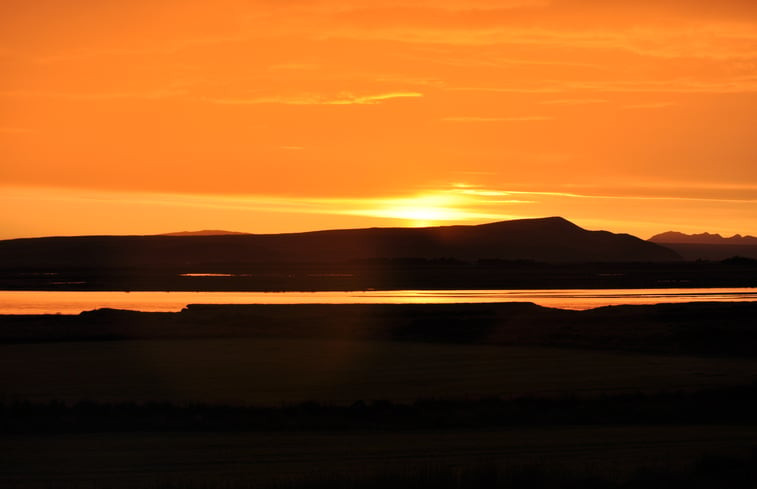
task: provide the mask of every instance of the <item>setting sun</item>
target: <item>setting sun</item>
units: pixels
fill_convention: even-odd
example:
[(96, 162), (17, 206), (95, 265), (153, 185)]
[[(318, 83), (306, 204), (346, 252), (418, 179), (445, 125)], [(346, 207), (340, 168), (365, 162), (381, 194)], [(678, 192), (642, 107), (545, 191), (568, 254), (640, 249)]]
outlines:
[[(0, 196), (2, 237), (108, 233), (133, 234), (222, 226), (246, 232), (289, 231), (337, 227), (400, 226), (562, 215), (588, 226), (648, 236), (665, 230), (757, 234), (757, 171), (753, 129), (757, 125), (756, 10), (753, 2), (615, 2), (589, 7), (573, 0), (336, 2), (329, 0), (306, 2), (137, 0), (128, 2), (10, 2), (0, 5), (0, 64), (4, 76), (0, 84)], [(139, 219), (132, 212), (157, 199), (158, 203)], [(448, 202), (417, 196), (454, 195)]]
[(440, 208), (422, 207), (399, 207), (397, 208), (390, 208), (385, 211), (377, 211), (377, 214), (386, 217), (405, 220), (408, 225), (415, 227), (424, 227), (439, 224), (447, 221), (460, 220), (459, 213), (449, 209)]
[(357, 214), (373, 217), (400, 220), (404, 226), (419, 227), (446, 224), (453, 222), (465, 222), (495, 217), (481, 214), (471, 210), (477, 204), (459, 194), (439, 192), (435, 194), (424, 195), (412, 198), (395, 198), (379, 199), (373, 204), (374, 208), (356, 211)]
[(757, 98), (757, 0), (0, 0), (0, 433), (0, 486), (23, 488), (265, 488), (312, 489), (568, 487), (757, 488)]

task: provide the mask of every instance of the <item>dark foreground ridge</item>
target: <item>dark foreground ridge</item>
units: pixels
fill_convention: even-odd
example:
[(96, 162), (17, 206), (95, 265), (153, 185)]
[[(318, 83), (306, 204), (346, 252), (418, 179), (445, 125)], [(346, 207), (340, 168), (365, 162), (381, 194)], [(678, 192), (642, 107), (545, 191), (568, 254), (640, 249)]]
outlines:
[[(3, 395), (0, 401), (0, 486), (24, 488), (327, 488), (607, 488), (754, 488), (757, 480), (755, 356), (756, 303), (703, 303), (608, 307), (585, 311), (550, 309), (527, 303), (380, 305), (192, 305), (177, 313), (150, 313), (105, 309), (74, 315), (0, 316), (0, 337)], [(506, 348), (499, 345), (535, 345), (527, 348)]]
[(83, 312), (79, 315), (0, 316), (0, 343), (176, 338), (325, 338), (500, 345), (530, 345), (691, 354), (753, 356), (757, 350), (757, 331), (753, 320), (757, 315), (757, 302), (739, 303), (691, 303), (602, 307), (592, 310), (576, 311), (547, 308), (530, 303), (462, 304), (395, 304), (191, 305), (178, 313), (152, 313), (107, 309)]
[(681, 259), (676, 253), (662, 246), (625, 234), (615, 234), (605, 231), (587, 231), (560, 217), (518, 220), (470, 226), (452, 226), (421, 228), (379, 228), (323, 231), (302, 233), (258, 235), (172, 236), (90, 236), (17, 239), (0, 242), (0, 269), (32, 269), (64, 267), (161, 267), (221, 264), (290, 263), (317, 263), (410, 257), (428, 259), (479, 260), (483, 259), (530, 260), (546, 262), (652, 262), (675, 261)]

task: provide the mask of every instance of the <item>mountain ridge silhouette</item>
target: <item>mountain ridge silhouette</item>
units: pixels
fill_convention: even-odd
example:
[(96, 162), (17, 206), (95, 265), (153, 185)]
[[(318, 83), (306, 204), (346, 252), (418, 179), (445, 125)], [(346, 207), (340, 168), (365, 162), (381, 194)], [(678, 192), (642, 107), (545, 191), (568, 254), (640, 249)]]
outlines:
[(199, 230), (197, 231), (183, 231), (164, 233), (159, 234), (156, 236), (208, 236), (231, 235), (244, 235), (250, 233), (243, 232), (220, 230)]
[(463, 260), (491, 259), (554, 262), (643, 262), (678, 261), (680, 256), (663, 246), (626, 234), (616, 234), (606, 231), (588, 231), (561, 217), (550, 217), (496, 222), (477, 225), (462, 225), (416, 228), (370, 228), (314, 231), (301, 233), (170, 236), (93, 236), (30, 238), (0, 241), (0, 267), (42, 267), (46, 266), (117, 267), (181, 266), (202, 263), (272, 263), (341, 262), (353, 260), (404, 258), (451, 258)]
[(719, 234), (712, 234), (707, 232), (695, 234), (689, 234), (673, 231), (668, 231), (652, 236), (648, 241), (662, 244), (667, 243), (713, 244), (755, 245), (757, 245), (757, 237), (748, 235), (744, 236), (739, 233), (729, 237), (725, 237)]
[(744, 236), (737, 234), (730, 237), (724, 237), (719, 234), (702, 233), (696, 234), (686, 234), (672, 231), (668, 231), (651, 237), (648, 241), (662, 245), (678, 253), (684, 260), (691, 261), (697, 260), (720, 261), (736, 257), (757, 260), (757, 237), (749, 236)]

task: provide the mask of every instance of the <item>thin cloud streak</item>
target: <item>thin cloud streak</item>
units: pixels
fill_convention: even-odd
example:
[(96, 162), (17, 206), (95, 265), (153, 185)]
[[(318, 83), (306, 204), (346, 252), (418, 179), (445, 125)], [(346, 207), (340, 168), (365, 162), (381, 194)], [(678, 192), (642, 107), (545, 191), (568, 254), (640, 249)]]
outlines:
[(432, 222), (458, 222), (502, 219), (502, 213), (486, 209), (493, 204), (523, 204), (529, 202), (516, 199), (508, 200), (502, 199), (497, 201), (480, 199), (476, 196), (446, 191), (432, 191), (404, 197), (324, 198), (309, 198), (292, 196), (244, 195), (231, 196), (227, 195), (156, 193), (118, 191), (110, 192), (64, 188), (6, 187), (2, 194), (2, 199), (17, 201), (49, 202), (52, 207), (64, 202), (81, 204), (164, 207), (232, 211), (326, 215), (360, 216), (408, 221), (418, 220), (418, 216), (423, 216), (422, 220)]
[[(711, 202), (736, 203), (757, 203), (757, 196), (749, 198), (697, 197), (693, 196), (659, 195), (653, 195), (625, 193), (614, 195), (603, 193), (581, 192), (570, 192), (554, 190), (545, 190), (537, 191), (501, 188), (501, 189), (462, 182), (458, 182), (443, 190), (445, 192), (486, 197), (504, 197), (521, 195), (529, 196), (563, 197), (579, 199), (635, 200), (655, 200)], [(682, 185), (678, 187), (689, 193), (695, 193), (702, 190), (745, 191), (757, 191), (757, 186), (751, 185), (729, 184), (715, 184), (708, 186), (688, 186)], [(654, 189), (658, 192), (666, 192), (673, 185), (643, 185), (638, 188), (644, 190)]]
[(632, 104), (623, 106), (624, 109), (657, 109), (670, 107), (676, 105), (671, 102), (656, 102), (654, 103)]
[(565, 192), (533, 191), (506, 191), (506, 194), (521, 195), (537, 195), (556, 197), (565, 197), (583, 199), (622, 200), (654, 201), (709, 202), (736, 203), (757, 204), (757, 198), (753, 199), (738, 199), (718, 198), (696, 197), (668, 196), (625, 195), (610, 195), (582, 194)]
[[(740, 203), (757, 204), (757, 198), (737, 199), (660, 195), (656, 196), (642, 195), (615, 195), (554, 191), (531, 191), (472, 187), (465, 184), (457, 184), (449, 188), (424, 191), (412, 196), (404, 197), (326, 198), (264, 195), (235, 195), (189, 194), (86, 190), (66, 188), (14, 187), (3, 187), (4, 198), (86, 202), (127, 202), (139, 204), (276, 212), (287, 212), (378, 216), (383, 209), (410, 208), (437, 208), (449, 210), (451, 214), (473, 218), (496, 218), (499, 214), (478, 208), (492, 204), (528, 204), (539, 203), (538, 197), (557, 197), (586, 200), (659, 201)], [(514, 197), (511, 199), (490, 199), (493, 197)], [(529, 200), (519, 199), (520, 195), (533, 198)], [(463, 217), (455, 217), (445, 220), (459, 220)]]
[[(258, 222), (258, 216), (266, 216), (266, 222), (281, 222), (285, 214), (303, 216), (296, 227), (278, 227), (276, 232), (300, 232), (301, 228), (318, 229), (309, 224), (317, 220), (335, 222), (334, 219), (361, 217), (380, 223), (384, 220), (391, 226), (461, 224), (476, 224), (500, 220), (562, 215), (577, 222), (604, 221), (612, 224), (609, 228), (619, 232), (630, 232), (625, 224), (645, 215), (654, 202), (664, 201), (680, 203), (675, 208), (694, 206), (706, 209), (714, 203), (731, 210), (733, 205), (757, 207), (757, 198), (735, 199), (661, 195), (610, 195), (579, 192), (514, 190), (460, 183), (444, 188), (421, 190), (403, 197), (309, 197), (266, 195), (222, 195), (88, 190), (68, 188), (4, 187), (0, 193), (0, 205), (18, 209), (33, 209), (38, 213), (67, 213), (84, 209), (99, 209), (111, 216), (133, 219), (134, 209), (153, 209), (156, 214), (181, 216), (182, 222), (193, 223), (191, 216), (239, 216), (232, 226), (236, 230), (260, 232), (249, 228), (249, 222)], [(97, 233), (104, 229), (115, 229), (107, 223), (92, 222), (93, 228), (79, 227), (76, 234)], [(637, 208), (638, 203), (639, 214), (620, 220), (613, 217), (615, 208)], [(646, 228), (660, 231), (676, 216), (672, 210), (667, 217), (659, 216), (660, 221)], [(363, 222), (351, 219), (352, 227)], [(694, 224), (681, 222), (690, 228)], [(751, 231), (741, 228), (742, 233)]]
[[(486, 46), (509, 45), (607, 50), (623, 51), (637, 55), (663, 59), (707, 59), (721, 61), (754, 59), (757, 55), (756, 39), (753, 23), (712, 21), (705, 23), (680, 20), (676, 25), (647, 22), (641, 25), (625, 25), (609, 31), (606, 27), (579, 27), (567, 22), (560, 22), (559, 17), (549, 18), (547, 10), (543, 19), (531, 18), (528, 27), (517, 24), (510, 13), (498, 9), (466, 11), (478, 15), (478, 22), (454, 22), (462, 16), (461, 12), (452, 13), (437, 9), (425, 9), (425, 13), (416, 10), (413, 17), (406, 11), (405, 25), (397, 25), (393, 18), (372, 19), (370, 27), (351, 25), (349, 16), (343, 16), (331, 28), (331, 35), (355, 39), (364, 39), (447, 46)], [(439, 20), (435, 25), (429, 23), (429, 19), (446, 17), (446, 21)]]
[(523, 116), (501, 117), (487, 117), (465, 116), (459, 117), (447, 117), (440, 119), (444, 122), (461, 123), (475, 123), (508, 122), (547, 121), (556, 119), (550, 116)]
[(554, 100), (548, 100), (540, 101), (539, 104), (550, 105), (578, 105), (599, 104), (606, 103), (610, 101), (606, 99), (556, 99)]
[(273, 96), (269, 97), (245, 98), (204, 98), (202, 100), (212, 103), (226, 105), (253, 105), (270, 104), (293, 105), (372, 105), (395, 99), (415, 98), (419, 98), (423, 97), (423, 93), (417, 92), (390, 92), (385, 93), (366, 95), (342, 94), (332, 97), (328, 97), (320, 95), (308, 95), (288, 97)]

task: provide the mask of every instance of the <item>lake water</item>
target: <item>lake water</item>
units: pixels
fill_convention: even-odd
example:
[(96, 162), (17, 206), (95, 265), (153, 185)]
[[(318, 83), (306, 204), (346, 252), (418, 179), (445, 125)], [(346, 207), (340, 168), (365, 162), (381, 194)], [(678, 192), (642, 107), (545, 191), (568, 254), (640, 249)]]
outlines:
[(387, 291), (309, 292), (138, 292), (94, 291), (0, 291), (0, 314), (77, 314), (83, 311), (101, 308), (113, 308), (155, 312), (162, 311), (179, 311), (189, 304), (293, 304), (316, 303), (344, 304), (349, 303), (474, 303), (509, 302), (532, 302), (543, 306), (579, 310), (611, 305), (697, 302), (718, 301), (757, 301), (757, 288), (671, 288), (667, 289), (614, 289), (492, 290), (409, 290)]

